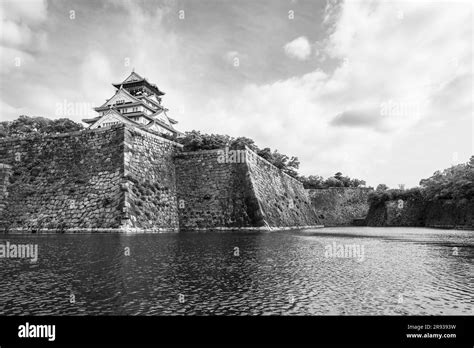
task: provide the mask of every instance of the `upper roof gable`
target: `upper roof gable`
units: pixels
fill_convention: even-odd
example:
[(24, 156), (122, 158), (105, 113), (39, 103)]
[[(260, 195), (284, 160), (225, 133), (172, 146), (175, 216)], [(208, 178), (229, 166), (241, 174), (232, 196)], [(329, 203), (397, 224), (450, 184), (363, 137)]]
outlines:
[(160, 90), (156, 85), (149, 82), (148, 82), (146, 78), (144, 78), (135, 72), (133, 70), (132, 73), (123, 81), (119, 83), (113, 83), (112, 85), (117, 88), (123, 87), (121, 86), (124, 85), (132, 85), (136, 82), (140, 84), (141, 83), (145, 85), (155, 93), (160, 96), (166, 94)]
[(119, 101), (123, 101), (123, 103), (130, 102), (141, 102), (140, 100), (136, 98), (127, 91), (127, 90), (121, 88), (117, 90), (115, 95), (113, 96), (102, 105), (99, 108), (106, 106), (109, 106), (114, 105)]
[(140, 75), (133, 71), (132, 72), (122, 83), (125, 83), (130, 82), (143, 80), (144, 78), (140, 76)]

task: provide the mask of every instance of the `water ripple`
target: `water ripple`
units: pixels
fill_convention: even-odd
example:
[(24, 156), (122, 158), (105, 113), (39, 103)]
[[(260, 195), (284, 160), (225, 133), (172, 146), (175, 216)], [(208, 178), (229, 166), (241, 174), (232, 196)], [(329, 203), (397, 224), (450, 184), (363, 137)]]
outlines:
[[(474, 242), (472, 232), (413, 228), (329, 228), (314, 230), (265, 233), (197, 233), (134, 235), (71, 235), (37, 236), (1, 236), (0, 242), (39, 244), (39, 257), (37, 263), (16, 259), (0, 259), (0, 314), (14, 315), (310, 315), (457, 315), (473, 313)], [(354, 245), (364, 248), (363, 258), (348, 255), (326, 255), (328, 247)]]

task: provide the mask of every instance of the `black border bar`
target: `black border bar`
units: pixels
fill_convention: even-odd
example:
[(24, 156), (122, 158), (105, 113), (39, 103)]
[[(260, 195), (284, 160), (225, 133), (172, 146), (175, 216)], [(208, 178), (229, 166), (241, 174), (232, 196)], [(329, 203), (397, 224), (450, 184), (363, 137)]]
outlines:
[[(436, 346), (441, 345), (452, 347), (474, 347), (474, 316), (445, 316), (441, 317), (425, 316), (329, 316), (320, 317), (286, 316), (237, 317), (211, 316), (207, 317), (161, 316), (21, 316), (2, 316), (0, 320), (0, 347), (5, 348), (21, 345), (47, 346), (95, 344), (102, 345), (130, 345), (134, 346), (150, 344), (171, 345), (229, 345), (233, 344), (282, 345), (326, 345), (333, 346), (342, 345), (349, 346), (369, 344), (380, 345)], [(55, 325), (55, 342), (49, 342), (47, 338), (18, 338), (19, 326), (27, 323), (39, 325)], [(407, 338), (407, 334), (427, 334), (456, 334), (456, 338)], [(444, 325), (451, 327), (455, 324), (455, 329), (434, 329)], [(409, 329), (409, 325), (423, 327), (417, 330)]]

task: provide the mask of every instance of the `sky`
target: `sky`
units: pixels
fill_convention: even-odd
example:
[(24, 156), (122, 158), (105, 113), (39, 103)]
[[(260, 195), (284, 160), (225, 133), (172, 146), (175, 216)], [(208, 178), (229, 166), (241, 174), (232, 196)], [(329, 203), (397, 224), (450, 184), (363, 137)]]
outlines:
[(179, 131), (199, 130), (203, 132), (250, 137), (260, 148), (269, 147), (300, 159), (300, 174), (330, 176), (337, 172), (364, 180), (371, 186), (384, 183), (391, 187), (412, 187), (438, 170), (467, 161), (474, 152), (473, 90), (473, 8), (470, 2), (387, 1), (247, 0), (189, 0), (185, 1), (123, 0), (92, 1), (64, 0), (0, 0), (0, 121), (12, 120), (23, 114), (53, 118), (67, 117), (77, 121), (94, 116), (93, 107), (101, 105), (115, 93), (112, 84), (120, 82), (134, 70), (164, 91), (163, 103), (169, 110), (169, 116), (177, 120)]

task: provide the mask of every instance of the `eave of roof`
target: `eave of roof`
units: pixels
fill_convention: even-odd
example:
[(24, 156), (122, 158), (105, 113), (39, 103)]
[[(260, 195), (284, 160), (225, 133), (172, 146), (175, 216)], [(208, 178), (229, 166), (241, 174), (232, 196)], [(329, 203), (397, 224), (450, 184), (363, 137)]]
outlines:
[(164, 114), (167, 119), (168, 119), (171, 124), (175, 124), (179, 123), (175, 120), (169, 117), (166, 112), (169, 109), (163, 109), (155, 112), (154, 114), (150, 115), (154, 119), (156, 119), (156, 116), (160, 115), (162, 113)]
[(148, 96), (142, 95), (136, 97), (139, 98), (144, 98), (146, 99), (152, 103), (156, 106), (161, 109), (163, 109), (163, 106), (158, 103), (152, 99), (147, 97)]
[(160, 90), (155, 84), (152, 84), (145, 79), (140, 79), (142, 80), (137, 80), (125, 82), (115, 84), (111, 84), (115, 87), (118, 88), (121, 86), (127, 86), (129, 85), (142, 83), (152, 90), (158, 95), (161, 96), (166, 94)]
[[(143, 104), (139, 99), (139, 101), (133, 102), (124, 103), (120, 104), (114, 104), (114, 108), (119, 107), (117, 108), (126, 107), (131, 107), (140, 105), (144, 105)], [(110, 109), (111, 108), (107, 105), (103, 106), (95, 107), (94, 110), (98, 111), (102, 111)]]
[(154, 122), (163, 127), (167, 129), (172, 132), (177, 133), (179, 133), (179, 131), (178, 131), (173, 127), (162, 122), (161, 120), (157, 119), (153, 119), (153, 122), (149, 123), (150, 124), (146, 125), (147, 128), (151, 127), (153, 123)]
[(102, 117), (104, 116), (97, 116), (97, 117), (86, 119), (82, 119), (81, 121), (85, 123), (93, 123), (97, 121)]
[[(146, 104), (141, 100), (138, 100), (138, 101), (130, 103), (116, 104), (114, 104), (114, 108), (130, 107), (137, 106), (142, 106), (146, 108), (150, 111), (152, 112), (156, 112), (157, 110), (150, 106)], [(103, 111), (110, 109), (111, 108), (107, 105), (102, 105), (104, 106), (97, 107), (93, 109), (98, 112)]]
[(98, 121), (104, 117), (105, 117), (110, 114), (114, 114), (114, 115), (127, 121), (130, 122), (135, 125), (141, 125), (141, 124), (125, 116), (121, 113), (114, 109), (111, 109), (103, 115), (102, 116), (98, 116), (94, 118), (88, 119), (83, 119), (82, 121), (89, 124), (91, 126)]
[(151, 118), (143, 112), (141, 111), (137, 111), (135, 112), (125, 113), (121, 114), (126, 117), (129, 117), (142, 116), (150, 120), (151, 122), (152, 118)]
[(179, 122), (175, 120), (167, 115), (166, 111), (165, 113), (166, 118), (167, 117), (170, 122), (170, 123), (175, 124), (176, 124)]
[(159, 120), (154, 119), (147, 115), (141, 114), (136, 116), (143, 116), (149, 120), (150, 122), (146, 125), (137, 122), (130, 118), (128, 114), (123, 114), (114, 109), (109, 109), (111, 110), (104, 115), (89, 119), (84, 119), (81, 121), (88, 123), (92, 126), (96, 122), (110, 113), (114, 114), (126, 121), (131, 123), (136, 126), (140, 128), (147, 129), (147, 130), (155, 123), (164, 128), (174, 133), (178, 134), (182, 134), (182, 133), (170, 126), (164, 123)]

